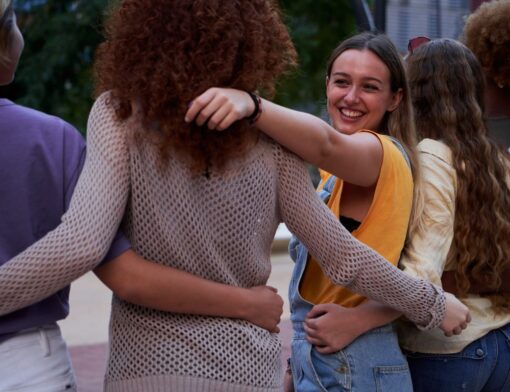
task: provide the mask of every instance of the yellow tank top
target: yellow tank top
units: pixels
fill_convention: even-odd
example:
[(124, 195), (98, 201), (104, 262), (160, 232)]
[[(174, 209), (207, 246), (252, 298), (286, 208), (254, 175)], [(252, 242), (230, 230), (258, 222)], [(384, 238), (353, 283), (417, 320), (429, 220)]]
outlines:
[[(388, 137), (371, 132), (379, 138), (383, 148), (383, 159), (372, 202), (367, 215), (356, 230), (352, 233), (354, 237), (371, 247), (393, 264), (397, 265), (402, 250), (404, 245), (413, 201), (413, 183), (411, 171), (402, 153)], [(363, 302), (366, 298), (352, 292), (344, 287), (334, 285), (322, 271), (318, 263), (310, 255), (300, 286), (300, 293), (303, 298), (314, 304), (325, 303), (333, 303), (348, 307), (354, 307)], [(341, 212), (341, 199), (343, 184), (342, 179), (337, 179), (327, 205), (339, 219)], [(332, 174), (321, 171), (322, 183), (323, 185)]]

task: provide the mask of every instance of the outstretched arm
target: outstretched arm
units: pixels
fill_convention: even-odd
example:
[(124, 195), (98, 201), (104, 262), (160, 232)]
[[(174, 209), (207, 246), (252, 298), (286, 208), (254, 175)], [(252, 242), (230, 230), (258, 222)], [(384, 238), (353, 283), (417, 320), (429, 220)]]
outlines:
[(39, 301), (56, 292), (96, 266), (105, 255), (116, 233), (125, 208), (129, 191), (129, 156), (124, 132), (115, 117), (113, 108), (106, 103), (108, 97), (104, 94), (96, 102), (90, 113), (88, 125), (88, 150), (84, 167), (73, 194), (69, 209), (63, 217), (60, 225), (26, 250), (0, 267), (0, 315), (6, 314)]
[[(382, 302), (405, 313), (408, 318), (425, 328), (431, 328), (442, 324), (451, 334), (450, 325), (445, 326), (444, 321), (451, 320), (453, 325), (465, 324), (469, 316), (466, 307), (453, 297), (444, 294), (442, 290), (422, 280), (411, 279), (393, 266), (372, 250), (352, 237), (316, 196), (306, 171), (302, 164), (282, 151), (278, 154), (281, 159), (279, 196), (282, 218), (292, 232), (298, 236), (318, 261), (326, 275), (336, 284), (349, 287), (354, 291)], [(207, 123), (211, 129), (225, 129), (234, 121), (248, 117), (253, 113), (255, 105), (248, 94), (243, 91), (212, 88), (193, 101), (185, 117), (185, 121), (196, 121), (198, 125)], [(352, 173), (364, 166), (374, 166), (370, 161), (366, 162), (357, 160), (349, 155), (357, 163), (355, 168), (352, 162), (344, 168), (346, 174), (338, 174), (347, 181), (364, 186), (375, 183), (383, 157), (379, 157), (375, 176), (367, 177), (357, 174), (358, 180), (352, 178)], [(287, 121), (292, 117), (290, 113), (282, 123), (270, 116), (281, 110), (289, 110), (264, 102), (269, 108), (264, 108), (257, 124), (265, 118), (269, 122), (274, 121), (283, 133), (289, 130), (284, 127), (298, 125)], [(338, 160), (345, 157), (336, 155), (331, 158)], [(340, 173), (326, 166), (323, 167), (334, 173)], [(360, 155), (364, 145), (355, 150)], [(304, 145), (308, 143), (296, 142)]]
[[(319, 118), (310, 114), (289, 109), (266, 100), (262, 100), (262, 112), (255, 124), (258, 128), (276, 141), (295, 153), (303, 159), (353, 184), (367, 187), (375, 184), (378, 178), (383, 157), (383, 152), (381, 144), (375, 135), (365, 132), (361, 132), (351, 135), (346, 135), (336, 130), (327, 123)], [(199, 125), (207, 124), (210, 129), (223, 130), (229, 127), (233, 122), (250, 116), (255, 108), (254, 102), (248, 93), (239, 90), (223, 88), (211, 88), (195, 99), (190, 106), (185, 118), (187, 122), (194, 121)]]
[[(441, 325), (452, 334), (452, 329), (466, 323), (468, 316), (468, 309), (453, 297), (444, 294), (442, 290), (422, 279), (413, 279), (392, 265), (370, 248), (357, 240), (345, 229), (316, 195), (303, 163), (280, 147), (275, 147), (280, 172), (279, 177), (278, 195), (281, 215), (289, 230), (298, 236), (318, 262), (326, 275), (336, 284), (347, 287), (354, 291), (378, 301), (402, 312), (411, 320), (423, 328), (430, 328)], [(446, 325), (444, 321), (454, 322)]]
[(283, 301), (274, 288), (267, 286), (259, 286), (251, 288), (244, 288), (226, 285), (205, 279), (175, 268), (161, 265), (144, 259), (133, 251), (129, 250), (107, 263), (93, 270), (97, 276), (121, 299), (138, 305), (171, 312), (243, 319), (272, 332), (279, 332), (278, 325), (283, 309)]

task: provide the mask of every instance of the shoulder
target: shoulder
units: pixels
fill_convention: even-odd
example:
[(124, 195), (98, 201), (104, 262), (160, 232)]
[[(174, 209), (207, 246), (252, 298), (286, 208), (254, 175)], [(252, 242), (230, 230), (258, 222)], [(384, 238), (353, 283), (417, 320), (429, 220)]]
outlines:
[(391, 156), (396, 161), (409, 167), (408, 159), (407, 153), (401, 141), (394, 137), (387, 135), (380, 134), (373, 132), (373, 133), (379, 140), (382, 146), (385, 157)]
[(450, 148), (444, 143), (440, 141), (431, 139), (424, 139), (419, 142), (417, 148), (420, 153), (421, 160), (434, 159), (432, 158), (438, 159), (451, 166), (453, 162), (452, 155)]
[(365, 147), (370, 150), (373, 150), (374, 153), (381, 153), (381, 145), (384, 149), (384, 146), (382, 140), (382, 136), (376, 132), (366, 129), (362, 129), (351, 135), (354, 137), (363, 140)]
[(19, 137), (24, 139), (28, 143), (42, 143), (48, 145), (53, 143), (58, 145), (71, 143), (80, 146), (84, 146), (84, 140), (82, 136), (75, 127), (64, 120), (56, 116), (47, 114), (41, 111), (12, 103), (11, 105), (6, 105), (2, 106), (1, 118), (2, 128), (9, 129), (13, 132), (19, 133)]
[(394, 137), (389, 136), (370, 131), (371, 134), (375, 136), (378, 140), (383, 152), (381, 172), (391, 170), (393, 171), (398, 170), (411, 179), (412, 173), (408, 155), (402, 143)]
[(456, 188), (456, 172), (453, 166), (452, 154), (450, 148), (445, 144), (439, 141), (430, 139), (423, 139), (418, 145), (419, 155), (422, 172), (422, 176), (425, 184), (432, 184), (433, 186), (452, 190)]
[(98, 117), (107, 118), (115, 118), (116, 105), (114, 100), (110, 91), (106, 91), (108, 92), (104, 92), (97, 97), (93, 104), (90, 112), (89, 119)]
[(126, 141), (126, 131), (125, 127), (128, 123), (128, 121), (119, 119), (116, 112), (118, 106), (115, 101), (110, 92), (109, 91), (103, 93), (97, 97), (90, 111), (87, 124), (87, 140), (88, 144), (92, 143), (103, 144), (124, 144)]
[(283, 166), (291, 165), (302, 164), (303, 161), (294, 153), (267, 136), (263, 134), (261, 134), (259, 142), (263, 148), (271, 152), (275, 161), (278, 166)]
[(21, 105), (13, 104), (10, 108), (10, 113), (6, 114), (16, 116), (16, 122), (20, 121), (25, 125), (31, 125), (43, 129), (51, 129), (60, 132), (79, 133), (72, 125), (57, 116), (48, 114), (35, 109), (29, 108)]

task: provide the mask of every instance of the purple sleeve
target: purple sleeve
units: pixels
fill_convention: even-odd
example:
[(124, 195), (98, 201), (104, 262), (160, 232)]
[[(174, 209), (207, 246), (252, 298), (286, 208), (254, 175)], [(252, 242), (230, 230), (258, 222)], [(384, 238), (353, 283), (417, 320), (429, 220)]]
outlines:
[[(65, 210), (67, 211), (73, 192), (84, 164), (86, 152), (85, 143), (77, 131), (70, 125), (65, 123), (65, 171)], [(131, 248), (131, 246), (128, 240), (119, 229), (107, 254), (99, 265), (103, 264), (110, 261)]]
[(131, 245), (127, 238), (124, 235), (120, 229), (116, 235), (112, 243), (108, 252), (104, 258), (99, 265), (102, 265), (112, 260), (126, 251), (131, 249)]

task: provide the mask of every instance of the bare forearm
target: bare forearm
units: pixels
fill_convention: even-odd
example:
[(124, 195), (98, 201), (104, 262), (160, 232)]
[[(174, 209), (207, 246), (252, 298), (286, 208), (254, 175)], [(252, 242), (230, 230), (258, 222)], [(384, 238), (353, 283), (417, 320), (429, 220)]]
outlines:
[(283, 107), (263, 99), (260, 112), (249, 94), (244, 91), (222, 88), (210, 88), (194, 100), (185, 116), (185, 122), (195, 121), (200, 126), (207, 125), (210, 130), (225, 130), (235, 121), (247, 118), (259, 112), (255, 125), (263, 132), (305, 160), (353, 184), (363, 186), (372, 186), (378, 177), (382, 160), (382, 147), (377, 137), (369, 133), (362, 132), (351, 135), (346, 135), (336, 130), (323, 120), (315, 116)]
[(373, 329), (387, 324), (392, 322), (401, 316), (400, 312), (376, 301), (368, 300), (357, 307), (359, 317), (361, 321), (361, 333), (367, 332)]
[(273, 139), (298, 155), (305, 160), (319, 167), (324, 167), (330, 157), (334, 154), (334, 145), (341, 142), (342, 136), (330, 126), (319, 118), (309, 114), (289, 109), (275, 104), (267, 100), (263, 100), (263, 111), (255, 126)]
[(164, 311), (236, 318), (244, 318), (244, 313), (249, 304), (249, 299), (246, 289), (222, 284), (204, 279), (183, 271), (173, 268), (164, 266), (145, 260), (132, 251), (127, 251), (115, 259), (95, 270), (96, 275), (120, 298), (131, 303)]
[(263, 99), (263, 111), (256, 124), (259, 129), (306, 161), (337, 176), (353, 184), (363, 186), (372, 186), (378, 178), (382, 159), (382, 147), (379, 141), (373, 134), (362, 132), (352, 135), (345, 135), (332, 127), (321, 119), (310, 114), (292, 110)]

